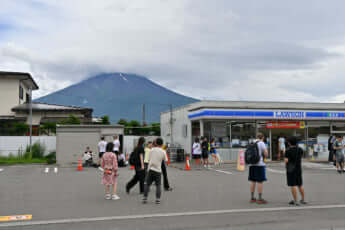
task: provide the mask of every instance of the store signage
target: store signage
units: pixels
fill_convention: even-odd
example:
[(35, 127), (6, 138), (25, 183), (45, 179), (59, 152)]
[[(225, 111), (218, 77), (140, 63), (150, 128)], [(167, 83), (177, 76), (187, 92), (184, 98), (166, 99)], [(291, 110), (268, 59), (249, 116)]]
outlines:
[(225, 119), (223, 118), (244, 119), (258, 119), (281, 120), (345, 120), (345, 112), (327, 111), (311, 111), (277, 110), (234, 110), (230, 109), (224, 110), (204, 109), (206, 110), (201, 110), (194, 112), (188, 114), (189, 119), (194, 119), (206, 117), (209, 118), (218, 118)]
[(305, 112), (297, 111), (277, 111), (274, 113), (275, 117), (275, 118), (290, 119), (301, 119), (306, 117), (306, 116)]
[(304, 122), (298, 122), (300, 121), (295, 122), (289, 121), (271, 121), (266, 123), (266, 128), (271, 129), (297, 129), (306, 127)]

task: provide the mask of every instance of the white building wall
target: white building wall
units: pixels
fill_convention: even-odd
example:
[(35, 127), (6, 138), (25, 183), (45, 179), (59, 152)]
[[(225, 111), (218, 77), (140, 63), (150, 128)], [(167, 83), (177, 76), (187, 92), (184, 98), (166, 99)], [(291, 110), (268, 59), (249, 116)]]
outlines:
[(19, 105), (19, 80), (17, 79), (1, 78), (0, 83), (0, 96), (1, 100), (0, 101), (0, 116), (12, 116), (15, 114), (10, 110), (15, 106)]
[[(184, 149), (186, 153), (191, 153), (192, 143), (192, 136), (191, 138), (192, 131), (191, 122), (188, 117), (188, 106), (187, 106), (174, 110), (172, 115), (173, 117), (172, 134), (173, 144), (175, 144), (179, 145)], [(161, 114), (161, 133), (162, 137), (164, 140), (164, 142), (171, 143), (171, 137), (170, 112), (166, 112)]]
[[(7, 156), (11, 154), (15, 156), (18, 154), (18, 150), (22, 150), (24, 152), (26, 148), (29, 144), (29, 137), (27, 136), (0, 136), (0, 156)], [(46, 149), (45, 154), (49, 154), (49, 152), (54, 151), (56, 151), (56, 137), (54, 136), (33, 136), (32, 139), (32, 143), (40, 142), (41, 144), (45, 146)]]

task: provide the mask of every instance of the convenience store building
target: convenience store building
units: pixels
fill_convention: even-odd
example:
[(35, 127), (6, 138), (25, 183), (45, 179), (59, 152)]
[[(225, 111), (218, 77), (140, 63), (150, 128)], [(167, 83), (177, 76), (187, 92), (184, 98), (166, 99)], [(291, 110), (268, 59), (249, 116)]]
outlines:
[(328, 139), (330, 135), (345, 134), (345, 103), (312, 103), (290, 102), (268, 102), (224, 101), (201, 101), (181, 107), (175, 109), (161, 114), (161, 130), (162, 136), (166, 142), (184, 149), (186, 153), (190, 153), (193, 141), (197, 137), (206, 137), (210, 140), (212, 138), (216, 139), (217, 150), (224, 160), (236, 160), (239, 151), (244, 149), (255, 140), (256, 133), (261, 132), (265, 135), (267, 144), (269, 151), (269, 158), (275, 161), (278, 151), (278, 140), (279, 136), (283, 136), (287, 137), (293, 135), (299, 138), (299, 146), (305, 150), (305, 157), (326, 160), (328, 159)]

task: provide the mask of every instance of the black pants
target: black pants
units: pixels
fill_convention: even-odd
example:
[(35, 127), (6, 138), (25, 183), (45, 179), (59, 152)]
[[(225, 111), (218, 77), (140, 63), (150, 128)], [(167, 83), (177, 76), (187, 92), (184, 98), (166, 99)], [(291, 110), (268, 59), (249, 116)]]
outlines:
[(166, 166), (164, 161), (163, 161), (161, 166), (163, 177), (163, 181), (164, 189), (169, 189), (170, 187), (168, 179)]
[(149, 170), (149, 171), (146, 178), (145, 185), (144, 197), (147, 198), (149, 193), (150, 187), (151, 186), (153, 182), (155, 182), (156, 188), (156, 199), (159, 200), (161, 196), (161, 173), (156, 172), (152, 170)]
[(128, 191), (132, 189), (139, 181), (140, 189), (140, 193), (143, 193), (144, 191), (145, 172), (144, 170), (136, 170), (135, 173), (134, 177), (130, 180), (126, 186), (126, 188)]

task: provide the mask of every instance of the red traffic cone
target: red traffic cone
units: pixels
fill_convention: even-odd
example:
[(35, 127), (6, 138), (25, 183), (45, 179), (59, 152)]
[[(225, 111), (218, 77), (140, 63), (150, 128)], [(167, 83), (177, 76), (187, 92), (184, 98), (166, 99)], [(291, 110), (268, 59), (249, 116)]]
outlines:
[(168, 158), (167, 163), (167, 165), (170, 165), (170, 158), (168, 153), (167, 155), (167, 160)]
[(135, 166), (133, 165), (131, 165), (130, 169), (133, 170), (135, 169)]
[(79, 158), (78, 163), (77, 171), (83, 171), (82, 160), (80, 159)]
[(186, 171), (190, 171), (191, 170), (189, 160), (189, 156), (188, 155), (186, 156), (185, 169)]

